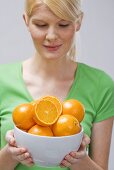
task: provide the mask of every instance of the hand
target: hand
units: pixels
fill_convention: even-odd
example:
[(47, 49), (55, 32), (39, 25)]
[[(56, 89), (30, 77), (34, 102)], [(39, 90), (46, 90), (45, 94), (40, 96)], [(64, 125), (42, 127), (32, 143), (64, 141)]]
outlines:
[(10, 154), (12, 158), (12, 159), (17, 161), (17, 163), (21, 163), (27, 166), (31, 166), (33, 165), (33, 161), (28, 151), (27, 150), (27, 149), (21, 147), (17, 147), (16, 144), (16, 142), (14, 136), (14, 132), (13, 130), (9, 130), (6, 134), (6, 141), (8, 142), (7, 149), (8, 154)]
[(78, 151), (73, 151), (71, 152), (67, 155), (65, 157), (62, 161), (60, 165), (62, 168), (67, 167), (71, 167), (71, 165), (75, 164), (82, 159), (87, 155), (86, 150), (86, 146), (90, 143), (90, 139), (85, 133), (82, 140), (82, 142)]

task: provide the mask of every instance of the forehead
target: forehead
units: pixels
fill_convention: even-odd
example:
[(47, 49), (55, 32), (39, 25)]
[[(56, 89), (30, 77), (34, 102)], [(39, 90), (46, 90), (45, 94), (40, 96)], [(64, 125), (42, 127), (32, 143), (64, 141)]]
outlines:
[(53, 19), (54, 20), (58, 20), (58, 21), (62, 19), (60, 18), (53, 13), (48, 7), (47, 5), (43, 4), (39, 5), (41, 6), (36, 7), (32, 14), (30, 18), (33, 19), (43, 19), (48, 20)]

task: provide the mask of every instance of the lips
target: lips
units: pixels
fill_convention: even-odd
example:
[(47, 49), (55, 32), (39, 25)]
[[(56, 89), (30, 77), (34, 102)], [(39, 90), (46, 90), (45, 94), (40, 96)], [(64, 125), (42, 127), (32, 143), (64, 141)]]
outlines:
[(55, 51), (59, 49), (62, 45), (61, 44), (59, 45), (44, 45), (44, 47), (50, 51)]

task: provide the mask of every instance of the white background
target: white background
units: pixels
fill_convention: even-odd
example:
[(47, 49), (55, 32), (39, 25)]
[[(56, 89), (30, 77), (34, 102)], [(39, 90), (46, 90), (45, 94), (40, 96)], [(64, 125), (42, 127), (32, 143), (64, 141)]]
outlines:
[[(78, 56), (77, 58), (80, 62), (84, 62), (88, 64), (104, 70), (114, 79), (114, 23), (114, 0), (83, 0), (82, 5), (84, 13), (84, 17), (81, 30), (77, 40), (77, 52)], [(24, 24), (22, 17), (24, 6), (23, 7), (24, 1), (22, 0), (3, 0), (0, 4), (0, 54), (1, 52), (0, 59), (0, 63), (6, 63), (13, 62), (18, 60), (22, 60), (29, 57), (33, 54), (34, 48), (30, 37)], [(111, 148), (109, 163), (109, 170), (113, 170), (114, 162), (113, 164), (114, 150), (114, 129), (113, 132)]]

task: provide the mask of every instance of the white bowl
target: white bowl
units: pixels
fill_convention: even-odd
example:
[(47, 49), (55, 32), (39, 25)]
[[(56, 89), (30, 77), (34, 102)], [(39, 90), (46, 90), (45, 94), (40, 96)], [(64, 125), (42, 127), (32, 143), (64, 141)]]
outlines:
[(39, 136), (31, 134), (30, 134), (19, 129), (15, 126), (14, 127), (14, 135), (16, 140), (17, 146), (24, 147), (29, 151), (32, 157), (35, 164), (42, 167), (46, 167), (59, 166), (64, 157), (69, 153), (74, 150), (77, 151), (79, 148), (82, 140), (83, 134), (83, 128), (80, 133), (74, 135), (61, 137), (55, 137)]

